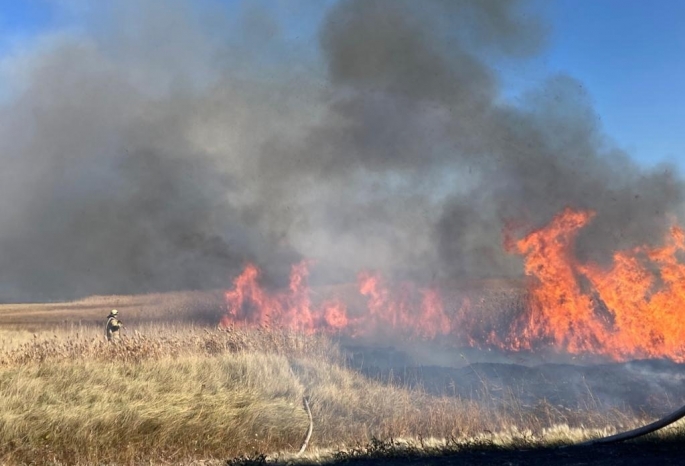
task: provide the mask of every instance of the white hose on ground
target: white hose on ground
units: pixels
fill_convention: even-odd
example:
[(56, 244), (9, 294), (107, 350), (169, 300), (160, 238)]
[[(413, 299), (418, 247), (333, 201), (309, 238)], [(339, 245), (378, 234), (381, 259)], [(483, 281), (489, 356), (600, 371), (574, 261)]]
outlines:
[(308, 416), (309, 422), (309, 426), (303, 443), (297, 455), (298, 456), (302, 455), (306, 449), (310, 440), (313, 430), (313, 419), (309, 405), (308, 400), (305, 395), (303, 398), (303, 404)]

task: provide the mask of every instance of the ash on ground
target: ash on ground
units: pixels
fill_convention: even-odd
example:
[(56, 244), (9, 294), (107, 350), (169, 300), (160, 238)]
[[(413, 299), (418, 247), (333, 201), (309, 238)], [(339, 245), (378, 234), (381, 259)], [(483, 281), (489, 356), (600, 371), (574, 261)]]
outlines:
[(348, 342), (342, 344), (350, 367), (375, 380), (421, 390), (434, 395), (453, 396), (499, 404), (509, 403), (514, 400), (525, 408), (545, 402), (562, 409), (627, 410), (647, 415), (660, 416), (685, 403), (685, 365), (668, 360), (638, 360), (618, 363), (591, 356), (578, 356), (554, 353), (542, 354), (509, 353), (471, 348), (453, 349), (421, 345), (400, 349), (393, 346), (374, 346)]

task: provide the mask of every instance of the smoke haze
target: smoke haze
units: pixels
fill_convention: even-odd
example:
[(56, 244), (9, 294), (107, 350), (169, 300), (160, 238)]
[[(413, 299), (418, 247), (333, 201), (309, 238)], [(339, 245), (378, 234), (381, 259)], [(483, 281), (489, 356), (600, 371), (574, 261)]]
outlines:
[[(503, 252), (502, 227), (509, 219), (531, 227), (541, 226), (565, 206), (597, 210), (598, 216), (582, 233), (578, 246), (581, 257), (605, 262), (613, 249), (660, 241), (671, 217), (680, 213), (683, 185), (672, 166), (645, 171), (607, 141), (583, 85), (566, 74), (553, 76), (512, 104), (503, 99), (496, 60), (524, 61), (545, 49), (546, 27), (517, 1), (476, 1), (342, 0), (329, 4), (301, 1), (269, 8), (258, 2), (245, 2), (231, 11), (212, 1), (201, 14), (191, 1), (102, 3), (86, 12), (84, 30), (56, 32), (45, 37), (29, 50), (18, 50), (0, 65), (0, 79), (11, 91), (0, 106), (0, 301), (66, 299), (84, 295), (225, 287), (248, 260), (259, 264), (273, 284), (286, 279), (290, 263), (306, 256), (317, 261), (313, 279), (321, 283), (353, 280), (360, 268), (380, 269), (389, 275), (427, 280), (521, 275), (521, 259)], [(316, 40), (299, 41), (289, 32), (293, 18), (318, 18)], [(66, 9), (83, 8), (78, 1)]]

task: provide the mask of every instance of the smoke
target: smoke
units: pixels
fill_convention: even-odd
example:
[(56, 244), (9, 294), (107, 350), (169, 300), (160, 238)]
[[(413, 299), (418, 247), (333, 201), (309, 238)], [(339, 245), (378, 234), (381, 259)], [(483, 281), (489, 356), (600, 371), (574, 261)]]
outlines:
[[(247, 260), (259, 264), (273, 283), (286, 278), (289, 265), (302, 256), (316, 260), (315, 278), (318, 282), (352, 280), (360, 268), (375, 268), (396, 276), (429, 279), (520, 275), (520, 259), (503, 252), (501, 229), (508, 220), (539, 227), (565, 206), (598, 210), (596, 220), (582, 234), (578, 248), (583, 257), (606, 261), (614, 248), (659, 241), (672, 213), (679, 213), (683, 184), (670, 166), (645, 172), (607, 142), (585, 89), (570, 76), (554, 76), (513, 105), (504, 100), (495, 64), (529, 59), (545, 47), (546, 27), (517, 1), (476, 1), (342, 0), (332, 3), (302, 1), (268, 5), (253, 1), (229, 7), (216, 2), (105, 2), (83, 11), (78, 1), (68, 7), (87, 18), (82, 30), (51, 33), (30, 49), (17, 51), (0, 65), (2, 83), (12, 91), (0, 108), (0, 224), (0, 300), (59, 299), (95, 294), (225, 287)], [(309, 22), (317, 25), (316, 39), (299, 39), (293, 31), (305, 31)]]

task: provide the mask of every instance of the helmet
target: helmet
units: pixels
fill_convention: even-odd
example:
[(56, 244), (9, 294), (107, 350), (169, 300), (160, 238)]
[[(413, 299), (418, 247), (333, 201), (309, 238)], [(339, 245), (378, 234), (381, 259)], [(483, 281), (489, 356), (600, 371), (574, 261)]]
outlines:
[(114, 310), (112, 310), (110, 314), (114, 316), (115, 316), (119, 313), (118, 312), (115, 308)]

